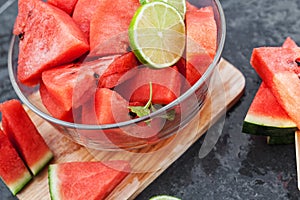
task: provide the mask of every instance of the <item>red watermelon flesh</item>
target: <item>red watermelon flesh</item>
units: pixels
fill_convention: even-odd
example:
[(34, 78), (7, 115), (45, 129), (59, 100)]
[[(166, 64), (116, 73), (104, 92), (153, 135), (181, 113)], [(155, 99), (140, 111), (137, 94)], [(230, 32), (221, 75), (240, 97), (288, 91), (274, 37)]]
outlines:
[[(98, 87), (101, 87), (112, 88), (124, 81), (132, 77), (136, 73), (130, 73), (130, 70), (138, 66), (140, 64), (139, 63), (133, 52), (129, 52), (115, 59), (115, 61), (111, 63), (105, 71), (101, 76), (99, 80)], [(124, 78), (125, 73), (126, 74), (126, 78)]]
[(74, 9), (77, 2), (77, 0), (50, 0), (46, 1), (50, 4), (51, 4), (59, 8), (67, 13), (67, 14), (72, 15)]
[(14, 34), (20, 36), (18, 63), (18, 77), (21, 82), (27, 85), (32, 85), (37, 84), (43, 71), (50, 68), (71, 62), (85, 53), (90, 49), (87, 41), (82, 32), (78, 27), (70, 16), (63, 11), (51, 5), (39, 0), (21, 0), (18, 5), (19, 10), (14, 29)]
[(298, 128), (300, 127), (300, 109), (300, 93), (299, 68), (295, 60), (300, 57), (300, 48), (269, 47), (260, 47), (253, 50), (251, 59), (251, 63), (254, 68), (259, 75), (268, 86), (271, 90), (273, 94), (276, 98), (278, 102), (296, 124), (297, 124)]
[(120, 0), (113, 0), (115, 1), (107, 0), (103, 0), (98, 2), (97, 8), (94, 15), (92, 16), (90, 26), (90, 45), (91, 53), (94, 54), (104, 55), (109, 54), (121, 54), (126, 53), (129, 46), (128, 28), (131, 20), (135, 12), (140, 5), (139, 0), (126, 0), (128, 1)]
[(100, 0), (78, 0), (78, 1), (75, 7), (72, 17), (76, 23), (85, 35), (85, 36), (89, 41), (90, 27), (90, 23), (92, 15), (95, 13), (97, 6), (98, 2), (102, 1)]
[(2, 124), (4, 131), (14, 146), (17, 150), (19, 154), (31, 171), (34, 176), (52, 159), (53, 155), (51, 151), (47, 145), (37, 129), (24, 109), (21, 103), (17, 100), (10, 100), (5, 102), (0, 105), (0, 109), (2, 113)]
[(130, 116), (128, 115), (129, 111), (128, 106), (128, 102), (121, 96), (116, 92), (112, 90), (104, 88), (99, 88), (96, 93), (95, 98), (95, 110), (97, 115), (98, 123), (101, 124), (113, 124), (113, 123), (125, 121), (130, 120)]
[(177, 67), (173, 65), (173, 67), (166, 68), (157, 70), (158, 69), (152, 69), (147, 67), (143, 67), (136, 69), (136, 75), (129, 80), (114, 89), (118, 92), (124, 97), (132, 102), (140, 102), (145, 105), (148, 101), (150, 96), (150, 87), (149, 83), (152, 82), (152, 104), (158, 104), (165, 105), (171, 102), (180, 96), (182, 82), (184, 77), (180, 74)]
[(217, 29), (216, 22), (214, 18), (214, 15), (213, 8), (210, 6), (206, 7), (203, 7), (197, 10), (191, 10), (186, 12), (186, 23), (187, 45), (187, 59), (191, 56), (193, 55), (193, 49), (196, 45), (191, 43), (194, 42), (206, 51), (212, 57), (210, 58), (214, 58), (216, 52), (217, 46)]
[(83, 104), (93, 95), (94, 91), (97, 86), (98, 77), (100, 77), (111, 63), (119, 56), (113, 56), (102, 58), (88, 62), (71, 64), (51, 69), (43, 72), (42, 75), (42, 81), (46, 88), (50, 96), (55, 100), (62, 110), (68, 111), (79, 106)]
[(96, 162), (72, 162), (49, 165), (49, 170), (48, 177), (49, 182), (50, 194), (53, 199), (68, 200), (70, 199), (75, 200), (101, 200), (108, 196), (113, 190), (128, 174), (130, 169), (130, 165), (127, 161), (115, 160), (116, 161)]
[(14, 196), (15, 195), (32, 179), (32, 177), (30, 173), (15, 149), (14, 148), (10, 142), (8, 138), (3, 132), (4, 131), (0, 130), (0, 176), (1, 178), (10, 190)]
[(214, 13), (212, 7), (205, 7), (195, 10), (190, 10), (186, 12), (186, 32), (187, 36), (186, 53), (186, 63), (187, 61), (186, 70), (186, 77), (189, 83), (192, 85), (201, 77), (208, 67), (212, 62), (217, 50), (217, 30), (216, 23), (214, 17)]
[(51, 96), (47, 90), (43, 82), (42, 83), (41, 81), (39, 90), (41, 98), (43, 104), (47, 110), (51, 115), (52, 116), (58, 119), (69, 122), (74, 122), (72, 109), (66, 110), (64, 110), (60, 104), (56, 101), (56, 99)]

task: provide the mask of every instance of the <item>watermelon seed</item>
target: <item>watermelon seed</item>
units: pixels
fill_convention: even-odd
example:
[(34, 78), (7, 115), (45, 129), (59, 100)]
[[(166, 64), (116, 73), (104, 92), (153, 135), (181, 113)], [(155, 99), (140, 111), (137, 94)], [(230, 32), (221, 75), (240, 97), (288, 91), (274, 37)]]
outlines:
[(23, 40), (24, 38), (24, 33), (20, 33), (18, 36), (20, 40)]
[(95, 73), (94, 74), (94, 78), (98, 79), (100, 77), (99, 74)]
[(300, 57), (299, 57), (295, 59), (295, 63), (296, 62), (298, 67), (300, 67)]

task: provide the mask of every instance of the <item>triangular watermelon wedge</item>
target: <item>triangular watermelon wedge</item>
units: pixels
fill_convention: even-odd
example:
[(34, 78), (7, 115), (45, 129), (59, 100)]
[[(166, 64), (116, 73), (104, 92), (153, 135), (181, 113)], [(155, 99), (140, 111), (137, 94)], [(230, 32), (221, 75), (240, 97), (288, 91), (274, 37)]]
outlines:
[(18, 14), (14, 28), (14, 34), (19, 36), (20, 40), (19, 46), (18, 67), (18, 78), (23, 84), (30, 85), (34, 85), (38, 83), (41, 74), (44, 70), (70, 62), (85, 54), (89, 49), (88, 42), (82, 32), (69, 15), (63, 11), (51, 5), (39, 0), (20, 0), (18, 4)]
[(2, 113), (2, 124), (4, 131), (17, 151), (28, 167), (31, 171), (34, 176), (53, 158), (53, 154), (42, 137), (32, 121), (24, 109), (20, 101), (13, 99), (0, 104), (0, 110)]
[(115, 161), (97, 162), (71, 162), (67, 163), (53, 164), (49, 166), (48, 175), (50, 195), (53, 200), (59, 199), (60, 200), (70, 200), (68, 199), (77, 200), (102, 200), (127, 176), (130, 170), (130, 166), (128, 162), (119, 160), (113, 160)]
[(21, 159), (6, 135), (4, 133), (1, 129), (0, 131), (0, 176), (1, 178), (10, 190), (12, 193), (14, 195), (18, 193), (32, 178), (32, 177), (26, 166)]

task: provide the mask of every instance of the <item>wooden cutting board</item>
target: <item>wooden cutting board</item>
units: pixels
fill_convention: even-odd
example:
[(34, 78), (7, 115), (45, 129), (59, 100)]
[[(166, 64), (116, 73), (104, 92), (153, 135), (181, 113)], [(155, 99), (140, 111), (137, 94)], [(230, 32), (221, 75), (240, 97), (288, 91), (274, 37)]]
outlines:
[[(200, 113), (195, 116), (192, 121), (175, 135), (154, 145), (144, 148), (132, 151), (108, 152), (88, 149), (73, 142), (61, 134), (48, 123), (36, 115), (32, 112), (28, 110), (30, 116), (54, 154), (54, 158), (50, 163), (58, 163), (74, 161), (86, 161), (97, 160), (122, 159), (130, 161), (134, 171), (128, 175), (114, 190), (106, 199), (134, 199), (140, 193), (191, 146), (194, 142), (200, 138), (215, 123), (242, 95), (245, 85), (245, 79), (241, 72), (228, 62), (222, 59), (213, 78), (208, 97)], [(50, 199), (47, 176), (47, 167), (37, 175), (17, 196), (21, 200), (45, 200)]]

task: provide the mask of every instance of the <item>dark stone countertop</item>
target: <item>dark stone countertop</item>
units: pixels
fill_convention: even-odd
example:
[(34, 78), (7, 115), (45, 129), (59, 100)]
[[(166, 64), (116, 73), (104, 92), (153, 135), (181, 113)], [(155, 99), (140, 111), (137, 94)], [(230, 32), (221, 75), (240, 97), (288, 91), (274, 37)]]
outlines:
[[(294, 144), (273, 146), (267, 145), (264, 138), (254, 137), (241, 133), (242, 123), (249, 106), (261, 81), (249, 64), (252, 48), (260, 46), (280, 46), (288, 35), (300, 44), (300, 0), (221, 0), (227, 21), (227, 36), (223, 56), (240, 70), (246, 78), (246, 86), (244, 94), (234, 107), (227, 112), (222, 134), (212, 151), (205, 157), (200, 159), (198, 155), (204, 138), (199, 139), (195, 144), (137, 197), (138, 200), (143, 200), (158, 194), (167, 194), (176, 196), (186, 200), (197, 199), (298, 199), (300, 194), (297, 188), (297, 179)], [(16, 97), (9, 80), (7, 69), (7, 54), (13, 23), (17, 10), (16, 1), (0, 0), (0, 98), (0, 102)], [(0, 200), (14, 199), (4, 184), (0, 181)], [(6, 5), (5, 2), (14, 2), (11, 6), (2, 12), (1, 6)]]

